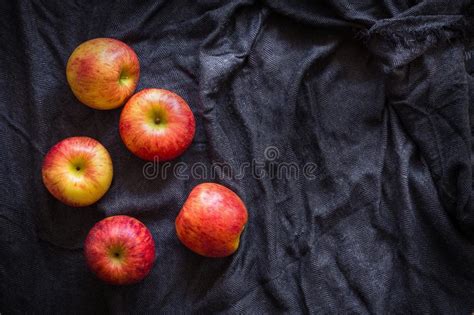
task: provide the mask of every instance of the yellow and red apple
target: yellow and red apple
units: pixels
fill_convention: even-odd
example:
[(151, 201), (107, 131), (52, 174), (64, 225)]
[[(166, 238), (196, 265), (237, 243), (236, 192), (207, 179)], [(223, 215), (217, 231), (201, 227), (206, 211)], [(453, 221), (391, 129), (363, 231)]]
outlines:
[(122, 111), (119, 124), (119, 129), (121, 137), (125, 145), (132, 153), (145, 160), (155, 160), (164, 161), (171, 160), (181, 155), (188, 148), (192, 141), (195, 133), (195, 120), (192, 112), (186, 101), (176, 94), (170, 91), (162, 89), (144, 89), (131, 97), (127, 102)]
[(215, 183), (203, 183), (194, 187), (176, 218), (175, 225), (178, 238), (188, 248), (198, 254), (209, 257), (223, 257), (231, 255), (238, 249), (240, 241), (241, 234), (247, 222), (248, 216), (247, 210), (243, 202), (238, 195), (226, 187)]
[(111, 157), (105, 147), (95, 139), (87, 137), (71, 137), (63, 140), (52, 147), (45, 157), (42, 168), (42, 176), (44, 184), (50, 193), (59, 200), (68, 205), (76, 207), (88, 206), (99, 200), (107, 191), (110, 187), (113, 175), (113, 169)]
[(86, 261), (92, 272), (96, 274), (98, 278), (108, 283), (116, 285), (122, 285), (135, 283), (141, 280), (147, 276), (152, 268), (155, 260), (155, 244), (152, 236), (149, 230), (143, 223), (136, 219), (125, 215), (119, 215), (106, 218), (96, 223), (87, 235), (84, 245), (84, 250)]
[(96, 38), (85, 42), (79, 45), (73, 52), (68, 61), (66, 70), (67, 80), (75, 96), (84, 104), (95, 109), (106, 110), (116, 108), (120, 106), (132, 95), (136, 88), (139, 79), (140, 69), (138, 58), (133, 49), (124, 43), (118, 40), (110, 38)]

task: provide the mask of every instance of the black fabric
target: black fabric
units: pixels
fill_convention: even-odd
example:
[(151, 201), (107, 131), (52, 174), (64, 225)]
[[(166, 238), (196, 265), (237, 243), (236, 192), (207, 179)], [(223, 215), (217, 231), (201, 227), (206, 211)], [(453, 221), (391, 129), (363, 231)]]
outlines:
[[(0, 313), (154, 313), (159, 312), (292, 313), (429, 313), (468, 314), (474, 311), (474, 226), (472, 140), (474, 81), (466, 70), (472, 45), (473, 8), (469, 0), (444, 1), (438, 0), (214, 1), (12, 1), (2, 0), (0, 10)], [(266, 172), (276, 163), (317, 164), (316, 178), (301, 176), (278, 178), (269, 175), (261, 178), (248, 169), (243, 177), (181, 179), (174, 177), (147, 179), (143, 173), (144, 162), (127, 151), (118, 134), (119, 110), (95, 111), (77, 102), (66, 82), (65, 65), (73, 49), (84, 40), (99, 37), (113, 37), (128, 43), (137, 53), (142, 66), (138, 90), (154, 86), (175, 91), (187, 100), (196, 116), (197, 132), (191, 148), (173, 163), (228, 163), (234, 171), (250, 160), (263, 162)], [(183, 247), (175, 235), (174, 220), (192, 187), (203, 181), (219, 181), (237, 192), (247, 204), (250, 218), (237, 254), (225, 259), (202, 258)], [(156, 242), (157, 261), (150, 275), (142, 283), (118, 288), (100, 282), (88, 271), (82, 252), (83, 241), (90, 227), (103, 217), (118, 214), (132, 215), (148, 225)], [(105, 145), (114, 160), (114, 179), (110, 190), (97, 204), (86, 208), (70, 208), (55, 200), (42, 186), (41, 163), (49, 148), (63, 138), (77, 135), (93, 136)], [(268, 147), (277, 150), (269, 158)]]

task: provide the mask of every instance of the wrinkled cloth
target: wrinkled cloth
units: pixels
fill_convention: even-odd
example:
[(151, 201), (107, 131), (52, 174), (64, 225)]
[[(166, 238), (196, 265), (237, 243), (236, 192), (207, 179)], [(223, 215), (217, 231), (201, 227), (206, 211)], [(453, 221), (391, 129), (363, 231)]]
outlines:
[[(0, 313), (233, 313), (329, 313), (386, 314), (401, 313), (468, 314), (474, 311), (474, 227), (472, 137), (474, 82), (469, 56), (474, 54), (473, 26), (474, 12), (469, 0), (445, 1), (438, 0), (214, 1), (60, 1), (0, 1)], [(132, 155), (123, 145), (117, 128), (121, 109), (97, 111), (80, 104), (68, 86), (64, 70), (70, 53), (83, 41), (98, 37), (112, 37), (124, 41), (136, 51), (142, 68), (137, 90), (152, 87), (169, 89), (183, 96), (196, 116), (197, 129), (194, 141), (185, 153), (170, 165), (226, 163), (234, 171), (250, 161), (262, 162), (264, 171), (280, 163), (291, 163), (301, 170), (308, 162), (317, 165), (313, 176), (257, 176), (248, 168), (243, 176), (193, 176), (187, 168), (188, 180), (171, 175), (148, 179), (143, 172), (146, 162)], [(249, 218), (238, 252), (222, 260), (202, 257), (183, 247), (175, 235), (174, 220), (192, 188), (203, 181), (220, 182), (239, 194), (248, 208)], [(138, 284), (120, 287), (102, 283), (86, 268), (82, 245), (89, 229), (102, 218), (119, 214), (132, 215), (147, 225), (156, 241), (157, 260), (149, 276)], [(55, 143), (69, 136), (90, 136), (100, 141), (111, 153), (115, 174), (110, 190), (98, 203), (84, 208), (71, 208), (54, 199), (42, 184), (41, 169), (44, 156)]]

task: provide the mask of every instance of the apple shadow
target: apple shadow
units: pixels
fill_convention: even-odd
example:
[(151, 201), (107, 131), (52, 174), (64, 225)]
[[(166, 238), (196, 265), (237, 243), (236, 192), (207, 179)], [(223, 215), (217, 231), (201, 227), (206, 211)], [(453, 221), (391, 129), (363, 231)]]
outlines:
[[(39, 112), (36, 118), (38, 125), (37, 142), (45, 154), (58, 142), (68, 137), (77, 136), (87, 136), (96, 139), (103, 144), (108, 142), (116, 137), (116, 123), (120, 114), (119, 110), (105, 111), (94, 110), (80, 103), (75, 97), (67, 84), (66, 79), (53, 89), (51, 93), (41, 98), (38, 102)], [(70, 207), (55, 199), (45, 188), (41, 178), (41, 168), (44, 156), (35, 157), (34, 166), (34, 184), (36, 197), (36, 224), (39, 237), (43, 240), (56, 246), (71, 249), (82, 248), (82, 244), (89, 229), (106, 215), (104, 209), (108, 207), (103, 198), (110, 193), (111, 188), (102, 199), (92, 205), (85, 207)]]

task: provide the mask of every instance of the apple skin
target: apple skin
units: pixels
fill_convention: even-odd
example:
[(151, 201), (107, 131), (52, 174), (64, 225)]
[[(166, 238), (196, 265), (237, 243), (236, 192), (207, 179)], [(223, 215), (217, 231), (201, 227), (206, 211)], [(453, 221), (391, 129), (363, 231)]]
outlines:
[(67, 80), (75, 96), (84, 104), (95, 109), (105, 110), (117, 108), (123, 104), (133, 93), (136, 88), (139, 79), (140, 69), (139, 60), (133, 49), (124, 43), (118, 40), (110, 38), (96, 38), (85, 42), (79, 45), (73, 52), (68, 61), (66, 69)]
[(100, 199), (107, 191), (111, 185), (113, 174), (113, 169), (111, 157), (105, 147), (95, 139), (88, 137), (71, 137), (63, 140), (52, 147), (45, 157), (42, 167), (42, 177), (44, 185), (53, 196), (62, 202), (70, 206), (77, 207), (81, 207), (91, 205)]
[(238, 248), (240, 241), (240, 236), (248, 220), (248, 215), (247, 210), (243, 202), (236, 193), (224, 186), (214, 183), (203, 183), (194, 187), (179, 213), (176, 219), (175, 225), (178, 238), (184, 245), (194, 252), (207, 257), (225, 257), (234, 253)]
[(193, 113), (187, 103), (178, 95), (170, 91), (162, 89), (144, 89), (131, 97), (127, 102), (122, 111), (120, 118), (119, 129), (121, 137), (126, 147), (134, 154), (142, 159), (152, 161), (156, 159), (160, 161), (166, 161), (171, 160), (181, 155), (188, 148), (192, 141), (195, 133), (195, 121)]
[(93, 273), (102, 280), (110, 284), (119, 285), (133, 284), (140, 281), (148, 275), (153, 266), (155, 259), (155, 243), (151, 234), (147, 227), (140, 221), (129, 216), (121, 215), (107, 217), (95, 224), (89, 232), (84, 243), (84, 252), (87, 264)]

